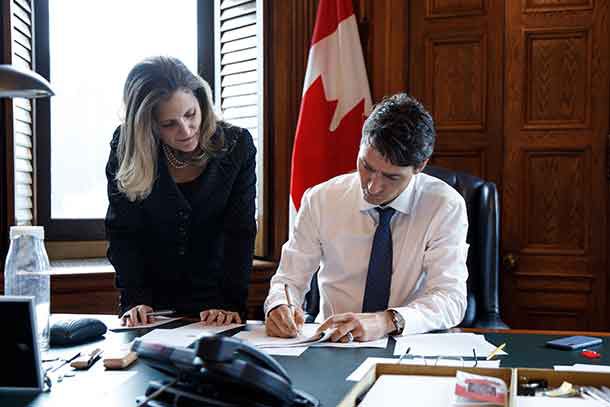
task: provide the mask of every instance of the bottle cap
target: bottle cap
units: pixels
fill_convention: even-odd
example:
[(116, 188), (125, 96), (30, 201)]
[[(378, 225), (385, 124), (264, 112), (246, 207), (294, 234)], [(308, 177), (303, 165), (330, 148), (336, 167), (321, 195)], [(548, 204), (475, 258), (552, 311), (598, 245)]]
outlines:
[(11, 240), (21, 236), (32, 236), (39, 239), (44, 240), (44, 228), (41, 226), (10, 226), (10, 238)]

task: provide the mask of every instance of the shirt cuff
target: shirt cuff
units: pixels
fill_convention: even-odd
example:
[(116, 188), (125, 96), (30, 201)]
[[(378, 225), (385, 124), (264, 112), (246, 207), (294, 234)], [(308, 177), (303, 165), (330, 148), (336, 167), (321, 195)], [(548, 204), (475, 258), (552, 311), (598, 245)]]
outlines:
[(264, 304), (264, 313), (265, 319), (270, 311), (277, 307), (281, 305), (289, 305), (285, 294), (283, 288), (280, 290), (272, 287), (266, 300)]

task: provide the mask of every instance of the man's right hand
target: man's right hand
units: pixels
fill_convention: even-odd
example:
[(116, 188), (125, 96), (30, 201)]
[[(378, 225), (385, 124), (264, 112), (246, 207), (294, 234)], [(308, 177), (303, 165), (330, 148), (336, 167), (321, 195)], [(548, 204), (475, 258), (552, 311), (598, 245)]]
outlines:
[(266, 326), (266, 332), (268, 336), (276, 337), (289, 338), (296, 337), (304, 324), (304, 313), (302, 309), (298, 307), (290, 306), (283, 304), (273, 309), (268, 313), (265, 324)]
[(149, 317), (147, 314), (153, 311), (153, 308), (147, 305), (142, 304), (134, 307), (125, 312), (121, 317), (121, 325), (125, 326), (130, 327), (141, 325), (151, 322), (153, 317)]

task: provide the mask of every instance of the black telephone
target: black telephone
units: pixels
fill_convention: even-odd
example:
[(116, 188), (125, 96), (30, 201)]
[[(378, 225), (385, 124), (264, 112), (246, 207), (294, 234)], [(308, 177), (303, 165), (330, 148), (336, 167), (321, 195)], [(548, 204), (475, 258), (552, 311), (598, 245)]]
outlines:
[(267, 407), (276, 406), (319, 406), (319, 401), (305, 392), (295, 389), (285, 369), (275, 360), (268, 355), (238, 339), (220, 335), (203, 337), (196, 342), (194, 349), (164, 346), (159, 344), (145, 343), (136, 338), (132, 348), (145, 363), (176, 378), (171, 386), (163, 383), (151, 382), (147, 391), (147, 397), (156, 392), (160, 393), (153, 402), (149, 401), (148, 406), (217, 406), (222, 407), (245, 406)]

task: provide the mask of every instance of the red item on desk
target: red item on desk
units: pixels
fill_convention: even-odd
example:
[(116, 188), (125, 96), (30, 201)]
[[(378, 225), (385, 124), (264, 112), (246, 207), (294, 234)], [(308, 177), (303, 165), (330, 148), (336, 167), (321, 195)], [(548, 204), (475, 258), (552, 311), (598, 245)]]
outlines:
[(581, 350), (580, 354), (585, 357), (589, 359), (596, 359), (601, 357), (601, 354), (593, 350), (588, 350), (586, 349), (582, 351)]

